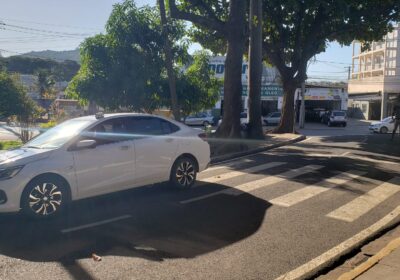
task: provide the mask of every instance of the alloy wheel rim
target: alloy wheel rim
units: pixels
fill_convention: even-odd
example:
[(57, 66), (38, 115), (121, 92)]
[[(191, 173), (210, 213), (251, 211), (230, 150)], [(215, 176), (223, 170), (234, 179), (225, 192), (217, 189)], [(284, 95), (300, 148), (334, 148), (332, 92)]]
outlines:
[(184, 162), (181, 162), (177, 169), (176, 173), (176, 177), (179, 184), (183, 186), (186, 186), (191, 185), (195, 178), (195, 171), (194, 167), (191, 162), (187, 161), (182, 161)]
[(62, 201), (62, 193), (60, 189), (55, 185), (51, 183), (45, 183), (36, 186), (32, 189), (29, 195), (29, 207), (34, 213), (38, 215), (47, 216), (55, 213), (60, 208)]

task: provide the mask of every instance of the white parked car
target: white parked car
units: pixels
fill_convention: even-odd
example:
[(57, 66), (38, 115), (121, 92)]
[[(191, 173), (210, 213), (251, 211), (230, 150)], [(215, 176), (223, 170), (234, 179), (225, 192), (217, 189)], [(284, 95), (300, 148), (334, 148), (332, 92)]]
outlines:
[(186, 125), (204, 125), (202, 126), (213, 125), (214, 123), (214, 117), (203, 112), (188, 116), (184, 121)]
[(281, 116), (281, 112), (271, 112), (273, 113), (269, 113), (265, 118), (264, 116), (264, 124), (267, 125), (278, 125), (280, 122)]
[(393, 118), (392, 117), (388, 117), (380, 121), (376, 122), (372, 122), (369, 127), (369, 129), (371, 132), (384, 133), (392, 132), (393, 131), (395, 122)]
[(175, 121), (157, 116), (141, 114), (112, 114), (108, 115), (88, 116), (69, 120), (45, 132), (18, 149), (0, 153), (0, 212), (15, 212), (21, 210), (32, 217), (43, 218), (57, 215), (71, 201), (169, 180), (172, 185), (181, 188), (189, 188), (195, 183), (197, 173), (207, 168), (210, 161), (210, 149), (208, 143), (198, 136), (199, 132)]

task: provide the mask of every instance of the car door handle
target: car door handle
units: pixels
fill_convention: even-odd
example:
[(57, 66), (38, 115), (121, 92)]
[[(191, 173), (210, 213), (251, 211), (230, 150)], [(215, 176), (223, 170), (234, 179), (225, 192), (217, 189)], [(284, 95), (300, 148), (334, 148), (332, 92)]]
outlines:
[(120, 146), (120, 150), (127, 150), (131, 147), (128, 146)]

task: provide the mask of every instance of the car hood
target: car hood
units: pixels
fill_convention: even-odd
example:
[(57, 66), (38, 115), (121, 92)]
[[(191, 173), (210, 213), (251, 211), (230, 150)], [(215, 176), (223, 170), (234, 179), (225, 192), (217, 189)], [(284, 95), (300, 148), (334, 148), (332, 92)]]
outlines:
[(49, 156), (51, 154), (52, 150), (44, 149), (22, 148), (18, 148), (20, 149), (9, 150), (9, 151), (0, 152), (0, 166), (4, 165), (13, 164), (26, 164), (30, 162), (45, 158)]
[(371, 124), (371, 126), (376, 125), (381, 125), (384, 123), (380, 121), (374, 121), (376, 122), (371, 122), (370, 126)]

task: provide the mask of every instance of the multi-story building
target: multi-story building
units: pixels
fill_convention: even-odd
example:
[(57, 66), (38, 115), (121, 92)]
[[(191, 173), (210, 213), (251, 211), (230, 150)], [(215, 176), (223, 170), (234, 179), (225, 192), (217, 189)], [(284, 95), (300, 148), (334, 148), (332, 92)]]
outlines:
[(348, 85), (349, 101), (349, 107), (353, 116), (366, 119), (381, 119), (391, 114), (394, 107), (400, 103), (400, 25), (397, 25), (392, 32), (388, 33), (380, 42), (372, 42), (368, 48), (360, 42), (353, 42), (353, 47), (352, 68), (350, 78)]

